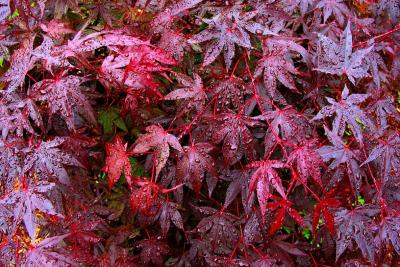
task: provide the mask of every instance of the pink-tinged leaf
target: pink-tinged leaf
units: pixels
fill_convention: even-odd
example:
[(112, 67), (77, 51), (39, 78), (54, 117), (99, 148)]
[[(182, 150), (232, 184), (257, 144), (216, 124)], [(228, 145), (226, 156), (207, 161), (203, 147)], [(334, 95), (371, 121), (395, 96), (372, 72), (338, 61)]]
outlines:
[(249, 218), (244, 227), (243, 232), (244, 240), (247, 245), (251, 245), (255, 242), (260, 242), (263, 238), (263, 223), (265, 219), (262, 216), (259, 210), (254, 210), (251, 214)]
[(203, 87), (203, 83), (201, 77), (195, 73), (193, 79), (183, 74), (176, 73), (176, 78), (184, 87), (179, 88), (171, 92), (163, 98), (166, 100), (175, 100), (184, 99), (179, 108), (177, 116), (179, 117), (188, 113), (194, 109), (197, 113), (201, 111), (204, 107), (206, 103), (207, 99), (207, 95)]
[(278, 174), (274, 168), (284, 168), (285, 164), (279, 161), (275, 160), (266, 160), (264, 161), (256, 161), (246, 166), (249, 168), (257, 168), (252, 175), (250, 182), (249, 188), (250, 192), (257, 191), (257, 196), (262, 214), (264, 217), (266, 213), (267, 201), (271, 198), (272, 194), (270, 190), (270, 186), (276, 189), (280, 195), (284, 198), (286, 198), (285, 191), (280, 178)]
[(310, 142), (297, 147), (296, 146), (295, 150), (290, 153), (287, 163), (293, 166), (296, 166), (297, 171), (300, 175), (300, 179), (302, 179), (303, 183), (307, 183), (310, 178), (314, 180), (318, 184), (322, 186), (321, 175), (321, 166), (323, 166), (323, 161), (319, 154), (315, 151), (316, 147), (316, 142)]
[(126, 86), (133, 89), (147, 89), (149, 88), (156, 91), (158, 84), (152, 77), (152, 73), (157, 72), (162, 73), (170, 69), (163, 65), (169, 65), (177, 63), (167, 52), (159, 48), (152, 47), (148, 45), (139, 45), (137, 46), (133, 46), (119, 51), (118, 55), (111, 54), (104, 59), (101, 66), (100, 78), (117, 85), (117, 87), (121, 87)]
[(289, 11), (293, 11), (294, 7), (293, 6), (299, 7), (298, 2), (301, 1), (311, 1), (309, 0), (291, 0), (286, 2), (285, 3), (284, 7), (280, 2), (272, 3), (261, 1), (257, 1), (257, 6), (258, 16), (262, 17), (262, 18), (271, 16), (272, 18), (278, 22), (290, 20), (290, 13), (285, 10), (289, 9)]
[(352, 35), (350, 29), (350, 23), (348, 23), (346, 29), (343, 31), (339, 45), (331, 39), (321, 34), (318, 35), (319, 39), (317, 63), (317, 67), (315, 70), (325, 73), (339, 75), (346, 75), (353, 84), (357, 83), (355, 79), (366, 77), (368, 67), (365, 63), (365, 56), (372, 50), (372, 46), (367, 48), (358, 50), (353, 53), (352, 44)]
[(51, 37), (56, 39), (60, 39), (62, 36), (67, 34), (74, 33), (75, 31), (69, 28), (66, 24), (61, 22), (56, 19), (52, 19), (52, 20), (46, 23), (44, 23), (40, 24), (40, 28), (45, 32)]
[(0, 23), (4, 23), (7, 17), (11, 14), (10, 1), (11, 0), (1, 0), (0, 3)]
[(386, 13), (389, 17), (392, 22), (394, 23), (398, 22), (398, 20), (400, 17), (400, 3), (396, 0), (379, 0), (381, 1), (377, 1), (377, 12), (382, 15)]
[(39, 178), (47, 178), (48, 176), (56, 178), (62, 183), (66, 184), (70, 184), (70, 180), (66, 170), (65, 171), (64, 165), (74, 166), (79, 167), (83, 167), (81, 163), (78, 161), (71, 155), (64, 152), (58, 147), (64, 142), (64, 139), (60, 137), (56, 137), (56, 138), (50, 141), (43, 141), (36, 144), (32, 144), (28, 147), (23, 150), (24, 154), (24, 162), (23, 173), (30, 171), (34, 173), (38, 174)]
[(17, 178), (22, 176), (22, 167), (23, 169), (22, 161), (20, 157), (20, 147), (17, 142), (17, 140), (13, 140), (5, 141), (1, 139), (0, 140), (0, 175), (6, 191), (11, 191), (14, 185)]
[(34, 243), (35, 243), (37, 226), (40, 224), (38, 218), (36, 214), (36, 209), (46, 214), (62, 217), (62, 215), (57, 212), (50, 200), (42, 194), (48, 192), (56, 185), (53, 183), (48, 183), (44, 182), (38, 184), (34, 186), (25, 186), (29, 188), (22, 188), (18, 190), (15, 190), (8, 194), (7, 198), (0, 199), (0, 204), (5, 207), (9, 210), (12, 211), (11, 216), (13, 216), (13, 225), (10, 225), (11, 229), (16, 230), (17, 224), (22, 220), (24, 224), (29, 236)]
[(229, 110), (229, 109), (238, 111), (242, 105), (243, 107), (245, 94), (250, 90), (246, 90), (244, 83), (242, 79), (234, 76), (229, 76), (231, 77), (221, 80), (219, 80), (217, 84), (211, 88), (212, 94), (217, 96), (217, 106), (215, 110), (225, 112)]
[(370, 153), (368, 157), (361, 165), (362, 166), (370, 162), (374, 161), (378, 163), (383, 175), (383, 182), (386, 183), (390, 179), (390, 175), (391, 171), (396, 171), (400, 169), (400, 137), (398, 133), (393, 133), (393, 134), (381, 141), (381, 143), (374, 147)]
[(224, 159), (226, 164), (233, 165), (236, 163), (245, 155), (248, 160), (252, 160), (254, 158), (253, 141), (252, 135), (248, 127), (260, 125), (258, 120), (248, 117), (231, 113), (222, 113), (212, 118), (212, 122), (210, 126), (212, 129), (212, 143), (217, 144), (223, 142), (223, 147), (222, 147)]
[(350, 181), (353, 188), (357, 193), (360, 188), (362, 183), (361, 176), (361, 172), (359, 164), (359, 150), (353, 150), (349, 147), (344, 144), (341, 138), (324, 126), (326, 132), (329, 140), (334, 146), (328, 145), (324, 146), (316, 150), (325, 162), (333, 161), (330, 163), (329, 168), (333, 170), (338, 168), (339, 165), (344, 164), (349, 175)]
[(69, 75), (71, 76), (56, 77), (56, 79), (46, 79), (34, 84), (34, 85), (31, 89), (30, 94), (38, 101), (45, 101), (49, 106), (51, 114), (58, 114), (62, 116), (70, 130), (75, 130), (75, 116), (74, 112), (76, 112), (90, 123), (94, 125), (96, 124), (96, 118), (92, 106), (85, 95), (81, 84), (87, 80), (85, 78)]
[(224, 51), (224, 58), (226, 67), (229, 68), (235, 55), (235, 44), (245, 48), (251, 49), (252, 48), (249, 35), (246, 31), (263, 33), (263, 27), (252, 20), (256, 13), (252, 12), (243, 13), (240, 6), (236, 5), (223, 10), (222, 12), (210, 19), (204, 19), (202, 20), (208, 24), (208, 28), (193, 36), (188, 42), (191, 43), (199, 43), (212, 40), (212, 41), (205, 53), (203, 66), (206, 66), (214, 62), (221, 52)]
[(67, 250), (61, 248), (57, 248), (61, 241), (66, 238), (69, 234), (64, 234), (66, 235), (55, 236), (47, 238), (43, 240), (39, 243), (35, 245), (23, 256), (21, 264), (24, 266), (70, 266), (72, 267), (79, 266), (73, 258), (69, 255)]
[(72, 67), (72, 66), (68, 61), (68, 60), (55, 52), (56, 48), (54, 41), (49, 37), (45, 35), (44, 34), (42, 43), (32, 51), (32, 54), (34, 61), (41, 60), (43, 65), (46, 70), (53, 74), (53, 68), (62, 67)]
[(11, 57), (11, 64), (9, 70), (0, 77), (0, 81), (7, 83), (7, 92), (14, 92), (17, 88), (21, 87), (24, 83), (26, 75), (30, 69), (34, 67), (34, 62), (31, 61), (31, 56), (33, 48), (33, 38), (30, 36), (26, 36), (20, 47), (16, 50), (15, 50)]
[[(377, 47), (374, 47), (366, 56), (365, 58), (366, 62), (369, 66), (369, 71), (371, 74), (374, 82), (377, 87), (380, 88), (382, 83), (388, 83), (389, 81), (387, 80), (388, 76), (388, 74), (387, 76), (388, 70), (386, 64), (384, 60), (379, 53), (380, 52)], [(375, 92), (379, 92), (378, 89), (377, 91), (373, 91)]]
[(123, 142), (119, 136), (117, 136), (114, 144), (106, 143), (106, 153), (107, 155), (105, 165), (103, 168), (104, 171), (107, 172), (109, 180), (109, 188), (110, 190), (113, 186), (119, 179), (122, 173), (124, 174), (127, 182), (131, 189), (133, 185), (132, 168), (129, 159), (129, 154), (127, 151), (127, 144), (123, 144)]
[[(160, 32), (164, 34), (171, 28), (173, 21), (175, 15), (176, 17), (180, 13), (195, 6), (204, 0), (180, 0), (170, 5), (161, 12), (156, 15), (151, 24), (152, 27), (155, 32)], [(166, 0), (157, 1), (151, 0), (146, 7), (153, 6), (153, 9), (162, 9), (166, 2)], [(141, 2), (145, 0), (141, 0)]]
[(174, 16), (197, 5), (197, 4), (202, 2), (204, 0), (180, 0), (175, 3), (167, 7), (168, 8), (166, 9), (171, 11), (171, 15)]
[(163, 33), (160, 40), (158, 44), (158, 46), (162, 48), (170, 54), (173, 58), (179, 62), (181, 62), (183, 59), (185, 53), (189, 48), (189, 44), (187, 43), (187, 39), (182, 34), (171, 31), (167, 31), (163, 32)]
[(6, 101), (3, 99), (0, 100), (0, 126), (3, 139), (6, 139), (9, 134), (15, 134), (16, 136), (23, 137), (24, 131), (32, 134), (36, 134), (36, 133), (31, 124), (30, 119), (35, 123), (37, 127), (43, 129), (43, 124), (42, 119), (37, 107), (34, 102), (30, 99), (21, 100), (17, 95), (10, 95), (14, 102)]
[(323, 1), (319, 1), (316, 7), (322, 9), (323, 11), (323, 19), (325, 24), (329, 18), (333, 15), (334, 15), (335, 19), (342, 25), (344, 25), (345, 20), (345, 16), (346, 17), (350, 16), (350, 11), (346, 5), (342, 0), (321, 0)]
[(257, 69), (255, 73), (256, 76), (260, 76), (263, 73), (264, 82), (266, 87), (269, 88), (269, 92), (273, 98), (275, 96), (275, 92), (277, 85), (277, 81), (279, 81), (285, 86), (293, 91), (297, 92), (292, 74), (299, 74), (296, 68), (285, 60), (283, 56), (277, 55), (279, 56), (267, 56), (258, 63)]
[(367, 94), (353, 94), (349, 95), (349, 91), (346, 85), (342, 92), (342, 96), (340, 101), (338, 102), (331, 98), (327, 97), (327, 99), (330, 105), (324, 106), (319, 112), (312, 120), (319, 120), (327, 117), (331, 117), (334, 113), (336, 115), (333, 121), (333, 132), (339, 136), (343, 136), (347, 123), (358, 141), (362, 145), (363, 139), (363, 129), (359, 122), (360, 121), (367, 126), (369, 130), (374, 130), (375, 128), (374, 124), (359, 106), (359, 104), (363, 103), (370, 96)]
[(10, 53), (9, 55), (10, 50), (9, 47), (14, 45), (18, 43), (16, 40), (14, 40), (13, 36), (10, 36), (3, 33), (5, 32), (1, 33), (0, 34), (0, 55), (3, 59), (4, 60), (10, 61)]
[[(4, 265), (2, 266), (7, 266), (7, 265), (15, 260), (15, 252), (17, 248), (17, 242), (13, 241), (12, 239), (5, 236), (4, 236), (0, 245), (0, 264)], [(0, 211), (1, 210), (4, 208), (0, 207)]]
[(109, 31), (95, 32), (88, 35), (82, 37), (83, 28), (77, 33), (73, 39), (68, 41), (67, 45), (61, 46), (58, 48), (58, 52), (65, 58), (69, 57), (78, 56), (82, 53), (89, 52), (104, 46), (108, 47), (111, 49), (116, 49), (116, 47), (128, 46), (147, 45), (149, 42), (138, 39), (140, 38), (126, 34), (123, 32), (113, 31)]
[(388, 125), (388, 117), (400, 122), (400, 114), (397, 110), (395, 105), (395, 101), (393, 96), (387, 96), (383, 95), (381, 96), (379, 91), (371, 97), (375, 98), (374, 99), (374, 103), (368, 107), (368, 111), (369, 110), (373, 109), (377, 117), (378, 125), (380, 128), (384, 129), (389, 126)]
[(289, 39), (277, 38), (269, 38), (263, 44), (263, 57), (258, 62), (255, 72), (255, 77), (259, 76), (263, 73), (264, 82), (270, 96), (275, 99), (277, 92), (277, 81), (281, 82), (286, 87), (295, 92), (299, 92), (296, 88), (292, 74), (300, 74), (300, 72), (295, 68), (291, 59), (290, 58), (290, 52), (292, 51), (300, 54), (307, 63), (308, 61), (308, 53), (304, 48)]
[(374, 245), (374, 239), (371, 230), (367, 230), (372, 228), (372, 217), (378, 214), (379, 210), (374, 207), (370, 207), (365, 205), (352, 210), (342, 209), (335, 213), (335, 223), (337, 231), (336, 250), (336, 262), (346, 249), (352, 249), (352, 242), (355, 241), (361, 251), (363, 256), (373, 262), (374, 262), (376, 249)]
[(275, 140), (279, 137), (283, 140), (287, 140), (293, 143), (299, 144), (300, 143), (308, 142), (308, 139), (312, 132), (310, 125), (309, 120), (305, 115), (300, 113), (291, 106), (289, 105), (284, 108), (280, 110), (277, 106), (274, 110), (266, 111), (259, 117), (267, 120), (269, 127), (264, 139), (265, 147), (265, 155), (269, 155), (274, 144)]
[[(283, 7), (285, 11), (289, 12), (289, 13), (293, 14), (298, 10), (300, 10), (300, 14), (303, 16), (306, 14), (309, 9), (310, 6), (314, 6), (314, 0), (288, 0)], [(285, 18), (284, 14), (279, 16), (283, 19), (285, 19)]]
[(197, 193), (199, 193), (202, 185), (202, 182), (206, 172), (213, 176), (217, 175), (215, 164), (213, 158), (208, 154), (213, 150), (213, 146), (207, 143), (200, 143), (189, 146), (183, 147), (183, 152), (180, 157), (177, 166), (177, 180), (178, 184), (184, 183), (192, 189)]
[(140, 136), (139, 137), (134, 144), (131, 151), (138, 154), (145, 153), (152, 149), (155, 153), (156, 163), (156, 170), (155, 177), (159, 177), (158, 176), (161, 170), (165, 165), (169, 157), (170, 153), (170, 147), (171, 147), (178, 151), (182, 151), (182, 148), (177, 138), (173, 135), (166, 132), (161, 126), (157, 125), (151, 125), (146, 128), (147, 133)]

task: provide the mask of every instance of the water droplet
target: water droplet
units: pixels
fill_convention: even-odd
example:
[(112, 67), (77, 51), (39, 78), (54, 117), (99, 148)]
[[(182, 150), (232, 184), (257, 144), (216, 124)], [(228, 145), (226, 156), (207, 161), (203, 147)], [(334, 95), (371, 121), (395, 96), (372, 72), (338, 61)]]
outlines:
[(235, 144), (231, 144), (230, 147), (231, 150), (235, 150), (239, 147)]

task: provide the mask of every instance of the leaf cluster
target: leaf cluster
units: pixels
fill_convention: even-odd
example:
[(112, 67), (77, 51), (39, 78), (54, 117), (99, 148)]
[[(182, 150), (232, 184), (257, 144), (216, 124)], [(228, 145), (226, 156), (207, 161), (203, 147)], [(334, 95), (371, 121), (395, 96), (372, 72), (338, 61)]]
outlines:
[(330, 0), (160, 0), (116, 1), (46, 0), (0, 0), (0, 266), (351, 266), (398, 266), (400, 262), (400, 133), (399, 95), (400, 81), (400, 5), (398, 0), (354, 1)]

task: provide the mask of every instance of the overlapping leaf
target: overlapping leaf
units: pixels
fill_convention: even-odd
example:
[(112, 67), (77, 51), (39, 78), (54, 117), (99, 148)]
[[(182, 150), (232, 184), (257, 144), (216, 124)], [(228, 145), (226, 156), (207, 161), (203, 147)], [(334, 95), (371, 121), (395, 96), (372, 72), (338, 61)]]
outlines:
[(224, 212), (220, 212), (214, 209), (206, 207), (199, 208), (200, 212), (204, 213), (209, 216), (205, 217), (197, 224), (196, 229), (201, 235), (209, 241), (212, 249), (216, 251), (222, 252), (229, 248), (232, 248), (239, 237), (239, 233), (234, 224), (236, 217), (231, 214)]
[(184, 74), (176, 73), (176, 78), (184, 87), (174, 90), (164, 97), (165, 100), (175, 100), (184, 99), (179, 108), (177, 116), (181, 116), (189, 112), (194, 109), (197, 113), (201, 111), (204, 107), (207, 99), (207, 95), (203, 87), (203, 83), (201, 77), (195, 73), (193, 79)]
[(46, 79), (34, 84), (30, 92), (31, 94), (37, 101), (45, 101), (49, 106), (51, 114), (57, 114), (62, 116), (70, 130), (75, 130), (75, 112), (86, 119), (89, 123), (96, 124), (94, 112), (90, 103), (81, 88), (81, 84), (87, 80), (83, 78), (76, 76), (69, 75), (55, 78), (56, 79)]
[(362, 78), (366, 76), (368, 68), (364, 61), (365, 56), (372, 50), (372, 47), (357, 50), (353, 53), (353, 47), (352, 34), (350, 28), (350, 23), (348, 23), (341, 36), (340, 43), (338, 44), (330, 38), (320, 34), (319, 35), (317, 66), (316, 70), (325, 73), (339, 75), (346, 75), (350, 81), (354, 84), (356, 83), (356, 79)]
[(310, 142), (297, 147), (296, 146), (295, 150), (291, 152), (288, 158), (288, 164), (295, 165), (300, 175), (300, 179), (305, 183), (311, 178), (320, 185), (322, 185), (321, 176), (321, 167), (323, 164), (322, 159), (319, 155), (315, 150), (315, 142)]
[[(9, 227), (15, 231), (18, 224), (22, 219), (26, 230), (33, 243), (34, 241), (35, 243), (37, 226), (40, 225), (39, 219), (36, 213), (36, 209), (48, 215), (52, 215), (63, 216), (57, 212), (50, 200), (42, 194), (48, 192), (56, 185), (53, 183), (40, 183), (40, 184), (26, 188), (26, 186), (22, 184), (22, 188), (15, 190), (8, 194), (8, 197), (0, 200), (1, 205), (2, 205), (12, 212), (10, 214), (13, 218), (13, 224)], [(7, 219), (5, 217), (1, 220)]]
[(372, 226), (371, 217), (377, 214), (377, 210), (372, 207), (364, 207), (366, 206), (351, 210), (343, 209), (335, 213), (335, 222), (337, 230), (336, 251), (336, 261), (343, 254), (345, 250), (352, 246), (350, 245), (354, 240), (358, 247), (361, 251), (364, 257), (369, 259), (372, 262), (374, 262), (375, 256), (375, 249), (374, 244), (373, 235), (371, 231)]
[(123, 143), (120, 137), (117, 137), (114, 144), (107, 143), (106, 148), (106, 152), (107, 156), (105, 164), (103, 170), (108, 173), (109, 183), (110, 190), (114, 184), (118, 181), (122, 173), (123, 173), (129, 186), (132, 187), (133, 185), (132, 169), (131, 164), (129, 160), (129, 154), (127, 151), (127, 144), (123, 144)]
[(290, 53), (291, 51), (299, 53), (305, 61), (308, 61), (308, 52), (301, 46), (289, 39), (277, 38), (266, 39), (263, 45), (263, 57), (258, 62), (257, 68), (255, 71), (255, 76), (259, 76), (263, 73), (264, 82), (268, 92), (273, 99), (276, 99), (277, 81), (281, 82), (286, 87), (295, 92), (299, 92), (296, 88), (292, 74), (301, 74), (294, 65), (293, 61), (290, 57)]
[(252, 175), (249, 186), (249, 191), (252, 192), (256, 189), (257, 196), (261, 211), (263, 216), (266, 214), (267, 202), (271, 197), (272, 193), (270, 189), (271, 185), (283, 198), (286, 198), (285, 190), (282, 184), (281, 179), (275, 169), (280, 168), (284, 168), (285, 164), (279, 161), (275, 160), (266, 160), (262, 161), (255, 161), (248, 165), (249, 168), (257, 168)]
[(374, 125), (367, 115), (363, 111), (358, 105), (364, 102), (369, 96), (368, 94), (353, 94), (349, 95), (349, 90), (346, 86), (342, 91), (341, 100), (338, 102), (333, 99), (328, 97), (326, 98), (330, 105), (324, 106), (319, 112), (312, 120), (319, 120), (336, 114), (333, 123), (333, 132), (339, 135), (339, 136), (343, 136), (344, 132), (346, 128), (346, 124), (348, 124), (356, 138), (358, 142), (362, 144), (363, 140), (363, 124), (368, 127), (369, 131), (375, 129)]
[(58, 248), (57, 247), (68, 234), (64, 234), (66, 235), (55, 236), (47, 238), (43, 240), (39, 243), (30, 249), (24, 256), (22, 260), (22, 264), (29, 266), (55, 266), (53, 265), (62, 266), (79, 266), (74, 260), (72, 256), (68, 255), (67, 250)]
[(227, 9), (210, 19), (203, 19), (204, 22), (208, 24), (208, 28), (193, 36), (189, 41), (189, 43), (200, 43), (212, 40), (212, 42), (205, 53), (203, 64), (204, 67), (215, 61), (222, 51), (224, 51), (224, 58), (226, 67), (229, 68), (235, 55), (235, 44), (242, 47), (250, 49), (252, 48), (249, 35), (247, 31), (254, 33), (263, 33), (263, 26), (251, 20), (256, 16), (257, 12), (248, 12), (242, 13), (240, 4)]
[(154, 150), (155, 154), (156, 162), (156, 170), (155, 175), (157, 178), (161, 170), (165, 165), (169, 157), (170, 153), (170, 147), (171, 147), (178, 151), (182, 151), (182, 148), (177, 138), (173, 135), (166, 132), (161, 126), (157, 125), (151, 125), (146, 128), (147, 133), (142, 135), (138, 138), (133, 146), (132, 151), (134, 153), (138, 153), (138, 154), (146, 152), (150, 150)]
[(214, 126), (212, 136), (212, 141), (216, 144), (223, 142), (223, 155), (226, 163), (232, 165), (239, 161), (242, 157), (244, 153), (249, 160), (253, 159), (253, 139), (250, 130), (247, 128), (250, 126), (255, 126), (260, 123), (255, 119), (241, 115), (239, 115), (232, 113), (222, 113), (217, 116), (212, 122), (213, 122), (212, 126)]
[(209, 154), (213, 149), (213, 146), (207, 143), (199, 143), (187, 147), (183, 147), (183, 152), (181, 156), (177, 165), (177, 179), (178, 183), (184, 183), (194, 190), (197, 193), (199, 193), (205, 173), (207, 172), (211, 175), (216, 176), (216, 170), (214, 161)]
[(83, 167), (80, 162), (76, 160), (73, 156), (68, 154), (64, 152), (58, 147), (64, 142), (63, 138), (58, 137), (50, 141), (44, 141), (30, 146), (24, 149), (24, 158), (23, 173), (30, 171), (38, 174), (45, 177), (53, 177), (57, 179), (62, 183), (69, 184), (70, 180), (67, 172), (64, 167), (66, 165), (72, 166)]
[(341, 138), (334, 133), (330, 131), (325, 126), (325, 132), (327, 133), (329, 141), (334, 145), (327, 145), (317, 149), (317, 151), (325, 162), (332, 161), (328, 168), (333, 170), (338, 168), (341, 164), (345, 164), (347, 172), (348, 172), (353, 189), (357, 192), (360, 189), (362, 181), (361, 178), (362, 175), (359, 164), (359, 151), (356, 150), (354, 151), (349, 147), (344, 144)]
[(382, 143), (378, 144), (370, 153), (368, 158), (361, 164), (363, 165), (373, 161), (378, 161), (381, 171), (384, 183), (390, 178), (390, 172), (393, 171), (399, 170), (400, 166), (400, 136), (394, 133), (385, 140), (382, 140)]

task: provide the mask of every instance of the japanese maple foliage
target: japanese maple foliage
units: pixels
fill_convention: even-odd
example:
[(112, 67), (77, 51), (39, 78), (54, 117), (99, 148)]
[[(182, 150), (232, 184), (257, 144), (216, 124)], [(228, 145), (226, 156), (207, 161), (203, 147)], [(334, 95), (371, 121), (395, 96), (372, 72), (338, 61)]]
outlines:
[(89, 1), (74, 0), (0, 0), (0, 266), (345, 266), (400, 266), (400, 2), (396, 0), (140, 0)]

